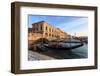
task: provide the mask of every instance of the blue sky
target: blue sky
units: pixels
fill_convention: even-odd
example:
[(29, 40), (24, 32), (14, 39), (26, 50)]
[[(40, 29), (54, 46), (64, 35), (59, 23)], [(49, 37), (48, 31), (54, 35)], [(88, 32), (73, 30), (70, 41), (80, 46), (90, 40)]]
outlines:
[(28, 18), (29, 22), (28, 20), (28, 27), (32, 27), (32, 23), (38, 22), (41, 21), (45, 21), (52, 25), (53, 26), (54, 26), (63, 30), (64, 31), (72, 34), (79, 33), (83, 34), (83, 33), (87, 35), (88, 33), (87, 34), (88, 30), (88, 17), (83, 17), (75, 16), (77, 17), (73, 16), (53, 16), (39, 15), (29, 15)]

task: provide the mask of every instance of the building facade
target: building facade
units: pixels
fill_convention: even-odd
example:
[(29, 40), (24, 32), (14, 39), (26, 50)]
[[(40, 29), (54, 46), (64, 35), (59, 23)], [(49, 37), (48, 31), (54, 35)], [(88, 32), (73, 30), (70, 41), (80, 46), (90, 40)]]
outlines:
[(28, 31), (28, 40), (36, 40), (40, 38), (45, 38), (49, 40), (56, 40), (57, 39), (62, 40), (67, 39), (68, 35), (68, 34), (60, 29), (55, 27), (44, 21), (40, 21), (42, 22), (33, 23), (32, 26), (32, 28), (29, 28)]

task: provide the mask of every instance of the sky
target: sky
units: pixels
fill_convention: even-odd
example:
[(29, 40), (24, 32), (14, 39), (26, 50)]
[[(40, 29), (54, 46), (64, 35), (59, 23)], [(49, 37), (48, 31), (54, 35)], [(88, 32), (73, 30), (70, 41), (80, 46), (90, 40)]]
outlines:
[(53, 26), (57, 28), (59, 28), (68, 33), (72, 35), (83, 36), (87, 36), (88, 34), (88, 17), (73, 16), (55, 16), (41, 15), (29, 15), (28, 18), (28, 27), (32, 27), (32, 23), (35, 23), (41, 21), (45, 21)]

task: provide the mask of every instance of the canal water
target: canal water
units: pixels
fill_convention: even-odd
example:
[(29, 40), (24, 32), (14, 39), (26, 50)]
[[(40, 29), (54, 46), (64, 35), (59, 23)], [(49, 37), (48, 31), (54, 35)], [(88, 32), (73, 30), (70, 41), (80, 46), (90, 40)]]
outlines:
[(84, 43), (84, 45), (80, 47), (73, 49), (71, 51), (69, 58), (87, 58), (88, 56), (88, 45)]
[[(88, 44), (84, 43), (84, 45), (77, 48), (72, 49), (68, 50), (61, 50), (57, 51), (59, 50), (55, 50), (51, 49), (53, 50), (49, 49), (45, 49), (44, 51), (40, 51), (40, 50), (36, 52), (38, 52), (42, 54), (50, 56), (56, 59), (73, 59), (86, 58), (88, 57)], [(67, 45), (68, 45), (68, 44), (67, 43)]]

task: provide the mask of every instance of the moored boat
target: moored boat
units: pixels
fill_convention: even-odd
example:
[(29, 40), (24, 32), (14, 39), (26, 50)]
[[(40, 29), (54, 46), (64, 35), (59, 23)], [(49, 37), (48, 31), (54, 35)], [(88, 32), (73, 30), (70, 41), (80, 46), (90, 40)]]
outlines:
[(83, 43), (77, 43), (79, 44), (75, 43), (67, 43), (69, 44), (65, 43), (60, 43), (62, 44), (50, 44), (46, 45), (48, 44), (44, 45), (46, 48), (59, 50), (63, 50), (74, 49), (84, 45)]

